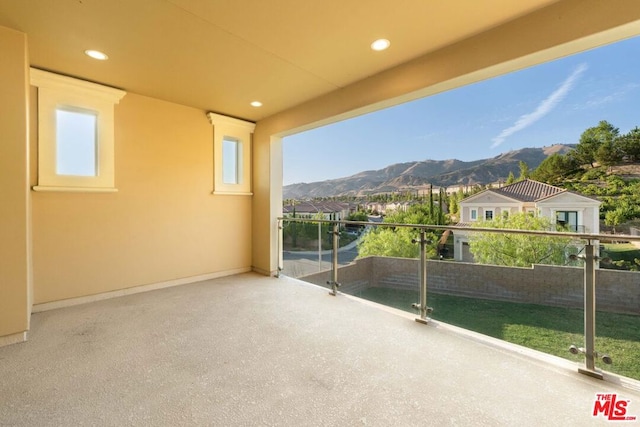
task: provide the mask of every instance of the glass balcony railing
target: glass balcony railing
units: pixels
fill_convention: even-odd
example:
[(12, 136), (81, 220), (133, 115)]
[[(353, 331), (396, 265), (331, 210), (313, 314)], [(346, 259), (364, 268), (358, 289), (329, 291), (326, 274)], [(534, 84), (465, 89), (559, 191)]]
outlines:
[[(328, 288), (329, 293), (352, 295), (413, 313), (419, 322), (440, 321), (578, 362), (580, 372), (599, 378), (609, 372), (640, 380), (640, 366), (633, 360), (640, 351), (640, 272), (611, 269), (608, 255), (616, 250), (608, 242), (606, 253), (601, 247), (611, 236), (562, 232), (485, 229), (462, 227), (295, 219), (283, 218), (279, 220), (281, 232), (281, 273)], [(640, 236), (618, 236), (615, 241), (640, 241)]]

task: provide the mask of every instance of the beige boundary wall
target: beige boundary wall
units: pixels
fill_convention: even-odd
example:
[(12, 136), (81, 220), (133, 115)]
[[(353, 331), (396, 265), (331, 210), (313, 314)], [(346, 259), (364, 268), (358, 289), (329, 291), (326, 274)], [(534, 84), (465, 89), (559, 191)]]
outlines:
[[(530, 268), (517, 268), (444, 261), (429, 261), (427, 263), (427, 284), (429, 292), (477, 298), (564, 307), (582, 308), (583, 304), (583, 288), (584, 272), (582, 268), (557, 266), (535, 265)], [(383, 287), (418, 291), (418, 260), (412, 259), (377, 257), (367, 257), (339, 269), (338, 281), (342, 284), (340, 290), (345, 293), (354, 294), (369, 287)], [(596, 271), (596, 294), (597, 310), (640, 315), (640, 273), (600, 269)], [(325, 286), (328, 274), (324, 272), (302, 277), (302, 280)]]

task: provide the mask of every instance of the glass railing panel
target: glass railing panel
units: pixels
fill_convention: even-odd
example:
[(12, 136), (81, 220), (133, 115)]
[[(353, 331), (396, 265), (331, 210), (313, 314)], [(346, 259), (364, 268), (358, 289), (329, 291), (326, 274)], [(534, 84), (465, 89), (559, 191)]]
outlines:
[(340, 291), (364, 299), (415, 314), (419, 313), (412, 306), (420, 302), (419, 293), (419, 260), (415, 258), (402, 258), (371, 255), (366, 257), (357, 259), (350, 265), (342, 267), (339, 272)]
[[(637, 265), (634, 259), (640, 259), (640, 249), (629, 242), (621, 241), (603, 243), (601, 253), (600, 267), (595, 273), (596, 310), (595, 343), (595, 349), (598, 354), (595, 362), (596, 368), (628, 377), (640, 380), (640, 364), (637, 357), (640, 351), (640, 272), (636, 271)], [(604, 363), (610, 360), (611, 364)]]
[[(414, 228), (389, 227), (384, 225), (372, 224), (366, 227), (357, 241), (357, 245), (350, 250), (349, 257), (353, 261), (349, 264), (341, 266), (339, 273), (340, 291), (344, 293), (415, 314), (419, 312), (411, 306), (420, 302), (419, 293), (420, 256), (419, 231)], [(435, 256), (435, 251), (431, 250), (430, 256)]]
[(427, 267), (428, 301), (434, 308), (433, 319), (547, 353), (573, 360), (579, 361), (581, 356), (574, 356), (568, 351), (570, 346), (583, 342), (583, 268), (571, 255), (582, 251), (583, 242), (576, 240), (563, 240), (553, 241), (554, 237), (495, 233), (483, 236), (466, 231), (453, 233), (456, 247), (456, 257), (465, 261), (445, 260), (429, 261)]
[(328, 232), (330, 225), (326, 223), (307, 221), (282, 220), (282, 274), (290, 277), (299, 278), (320, 273), (324, 275), (326, 282), (326, 272), (331, 269), (331, 240)]

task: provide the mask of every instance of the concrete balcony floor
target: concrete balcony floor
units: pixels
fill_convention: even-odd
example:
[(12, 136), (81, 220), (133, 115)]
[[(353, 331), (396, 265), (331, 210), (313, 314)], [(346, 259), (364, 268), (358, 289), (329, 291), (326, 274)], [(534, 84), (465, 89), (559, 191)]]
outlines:
[(553, 426), (608, 424), (603, 417), (592, 417), (595, 393), (618, 393), (618, 399), (630, 400), (627, 415), (640, 416), (640, 393), (637, 382), (616, 383), (598, 380), (576, 373), (576, 364), (434, 322), (424, 325), (414, 322), (411, 315), (342, 295), (332, 298), (325, 289), (287, 278), (275, 279), (252, 274), (235, 276), (33, 314), (29, 342), (0, 348), (0, 425), (49, 426), (105, 425), (115, 426), (138, 425), (169, 426), (187, 425), (378, 426), (512, 425)]

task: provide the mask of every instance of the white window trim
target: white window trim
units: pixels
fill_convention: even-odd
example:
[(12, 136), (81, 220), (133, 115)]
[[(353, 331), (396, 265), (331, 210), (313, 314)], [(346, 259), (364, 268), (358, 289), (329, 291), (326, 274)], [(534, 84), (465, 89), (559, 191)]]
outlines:
[[(470, 221), (477, 221), (478, 219), (478, 215), (479, 211), (478, 208), (470, 208), (470, 214), (469, 212), (470, 217)], [(473, 212), (475, 212), (475, 218), (473, 218)]]
[[(253, 195), (251, 184), (251, 160), (252, 138), (255, 127), (255, 123), (250, 122), (210, 112), (207, 115), (214, 129), (214, 177), (213, 190), (212, 194), (217, 195)], [(239, 157), (241, 163), (237, 165), (238, 175), (238, 183), (225, 183), (223, 177), (223, 141), (226, 137), (236, 140), (241, 144), (242, 153)]]
[(557, 214), (560, 212), (577, 212), (577, 227), (584, 227), (584, 213), (585, 209), (576, 207), (562, 207), (560, 208), (551, 208), (550, 211), (551, 219), (554, 224), (557, 224)]
[[(114, 141), (114, 106), (126, 95), (124, 91), (32, 68), (30, 72), (31, 85), (38, 87), (38, 185), (32, 188), (36, 191), (75, 192), (115, 192)], [(57, 107), (73, 107), (97, 112), (97, 176), (78, 176), (58, 175), (56, 171), (56, 111)]]
[(487, 221), (487, 213), (490, 212), (492, 217), (490, 220), (496, 219), (495, 213), (495, 209), (493, 208), (487, 208), (483, 209), (483, 220)]

